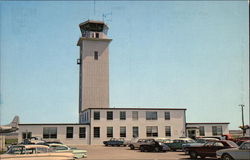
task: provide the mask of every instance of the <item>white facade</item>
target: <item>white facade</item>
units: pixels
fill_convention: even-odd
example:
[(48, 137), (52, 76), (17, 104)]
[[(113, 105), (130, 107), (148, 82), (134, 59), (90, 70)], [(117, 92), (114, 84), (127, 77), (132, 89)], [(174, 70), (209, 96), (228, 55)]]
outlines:
[[(94, 108), (92, 109), (87, 109), (81, 113), (81, 117), (80, 119), (82, 124), (20, 124), (19, 135), (18, 139), (20, 143), (25, 137), (26, 139), (26, 134), (30, 134), (30, 137), (40, 137), (45, 140), (57, 140), (66, 144), (71, 145), (90, 144), (99, 145), (103, 144), (103, 141), (108, 140), (113, 137), (116, 138), (123, 138), (127, 140), (130, 140), (134, 138), (166, 138), (173, 139), (186, 136), (186, 124), (185, 113), (186, 109), (160, 108), (103, 108)], [(46, 131), (49, 128), (56, 129), (56, 136), (54, 135), (47, 139)], [(80, 127), (85, 129), (85, 138), (79, 138), (79, 133)], [(107, 135), (107, 127), (112, 128), (112, 135)], [(112, 119), (108, 120), (107, 116), (107, 112), (112, 113)], [(70, 127), (73, 127), (73, 133), (66, 130)], [(121, 134), (121, 126), (124, 130), (125, 127), (125, 132)], [(73, 134), (72, 137), (68, 137), (67, 138), (68, 134)], [(97, 120), (96, 113), (100, 113)], [(166, 134), (166, 126), (168, 129), (168, 134)], [(133, 127), (138, 132), (133, 131)], [(96, 133), (95, 128), (99, 128)], [(123, 112), (123, 116), (121, 116), (121, 112)], [(151, 114), (154, 113), (154, 116)]]
[(202, 136), (209, 137), (217, 137), (225, 134), (229, 134), (229, 130), (228, 127), (229, 123), (225, 122), (226, 123), (187, 123), (187, 134), (192, 137), (193, 134), (196, 134), (193, 136), (198, 137), (204, 137)]
[[(157, 135), (155, 138), (171, 138), (172, 139), (181, 137), (185, 137), (186, 134), (185, 127), (186, 122), (185, 117), (185, 109), (179, 109), (163, 108), (159, 109), (153, 108), (139, 108), (141, 109), (135, 108), (106, 108), (108, 109), (100, 108), (91, 108), (93, 109), (88, 109), (81, 113), (81, 117), (80, 119), (82, 123), (89, 123), (91, 127), (91, 144), (102, 144), (104, 140), (112, 138), (107, 136), (107, 128), (112, 126), (113, 132), (113, 137), (118, 138), (122, 137), (120, 134), (120, 128), (125, 126), (126, 130), (126, 134), (125, 139), (129, 140), (133, 139), (133, 127), (138, 127), (138, 138), (154, 138), (153, 136), (147, 136), (147, 127), (153, 127), (157, 129)], [(147, 112), (157, 112), (157, 120), (147, 120)], [(100, 130), (100, 137), (94, 137), (94, 127), (98, 127)], [(171, 132), (171, 136), (166, 136), (166, 126), (170, 127)], [(112, 112), (113, 117), (112, 120), (107, 120), (107, 112)], [(100, 118), (96, 120), (94, 118), (94, 113), (98, 111)], [(125, 112), (125, 119), (121, 120), (120, 112)], [(133, 112), (138, 112), (138, 119), (132, 117)], [(170, 114), (169, 119), (165, 120), (165, 112), (168, 112)]]
[[(19, 124), (19, 128), (18, 141), (19, 143), (23, 141), (27, 134), (31, 134), (28, 136), (33, 137), (37, 137), (41, 138), (45, 140), (52, 141), (59, 141), (65, 144), (70, 145), (77, 145), (88, 144), (89, 140), (88, 137), (89, 127), (88, 125), (76, 124), (72, 124), (68, 123), (70, 124)], [(56, 127), (56, 137), (54, 136), (49, 136), (49, 138), (46, 137), (48, 137), (45, 132), (46, 128), (55, 129)], [(72, 138), (67, 138), (67, 127), (73, 127), (73, 133)], [(81, 137), (83, 138), (80, 138), (79, 134), (80, 130), (80, 126), (81, 128), (85, 128), (85, 133), (83, 133), (82, 133)], [(49, 133), (50, 135), (55, 133)], [(84, 134), (86, 135), (84, 136), (83, 134)]]

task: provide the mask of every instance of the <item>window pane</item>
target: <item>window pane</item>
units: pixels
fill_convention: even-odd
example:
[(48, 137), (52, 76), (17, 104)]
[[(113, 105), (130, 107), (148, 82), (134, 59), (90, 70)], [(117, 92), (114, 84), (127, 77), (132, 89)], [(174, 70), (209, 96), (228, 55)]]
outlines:
[(96, 111), (94, 113), (94, 120), (100, 120), (100, 112)]
[(147, 125), (146, 130), (147, 137), (158, 137), (158, 127), (156, 126), (148, 126)]
[(171, 126), (166, 126), (165, 129), (165, 136), (171, 136)]
[(48, 139), (51, 138), (57, 138), (57, 128), (55, 127), (44, 127), (43, 130), (43, 138), (47, 139), (46, 138)]
[(107, 127), (107, 137), (113, 137), (113, 127)]
[(120, 120), (126, 120), (126, 112), (125, 111), (121, 111), (120, 114)]
[(79, 138), (86, 138), (86, 128), (84, 127), (79, 127)]
[(205, 136), (205, 133), (204, 126), (200, 126), (199, 128), (200, 136)]
[(146, 119), (149, 120), (157, 120), (157, 112), (146, 112)]
[(100, 138), (100, 127), (94, 127), (94, 138)]
[(170, 112), (165, 112), (165, 120), (170, 120)]
[(66, 138), (73, 138), (73, 127), (67, 127), (66, 132)]
[(120, 137), (126, 137), (126, 127), (120, 127)]
[(132, 111), (132, 119), (134, 120), (138, 120), (138, 111)]
[(98, 60), (98, 52), (96, 50), (94, 53), (94, 60)]
[(107, 111), (107, 120), (113, 120), (113, 112), (111, 111)]
[(214, 136), (217, 135), (222, 135), (223, 134), (222, 131), (222, 126), (212, 126), (212, 132)]
[(139, 137), (139, 128), (137, 127), (133, 127), (133, 138), (135, 138)]

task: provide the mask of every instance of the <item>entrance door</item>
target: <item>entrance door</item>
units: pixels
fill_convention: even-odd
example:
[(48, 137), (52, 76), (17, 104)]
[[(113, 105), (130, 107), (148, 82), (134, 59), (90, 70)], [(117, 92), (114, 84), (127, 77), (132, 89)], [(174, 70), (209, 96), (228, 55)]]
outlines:
[(195, 139), (196, 135), (196, 130), (188, 130), (188, 137), (194, 139)]

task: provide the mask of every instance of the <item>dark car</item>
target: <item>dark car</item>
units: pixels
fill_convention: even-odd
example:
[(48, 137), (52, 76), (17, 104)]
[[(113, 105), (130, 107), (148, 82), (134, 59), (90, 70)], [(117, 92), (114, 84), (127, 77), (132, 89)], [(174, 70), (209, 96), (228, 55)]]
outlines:
[(141, 152), (149, 151), (160, 152), (165, 152), (171, 149), (165, 144), (154, 140), (151, 141), (144, 144), (141, 144), (139, 148)]
[(221, 140), (217, 141), (211, 141), (206, 143), (202, 146), (195, 146), (187, 147), (186, 150), (187, 150), (189, 154), (191, 159), (197, 159), (198, 155), (199, 156), (203, 159), (206, 157), (216, 157), (216, 151), (223, 149), (233, 148), (237, 148), (238, 146), (237, 144), (231, 141), (227, 140)]
[(120, 139), (115, 138), (111, 138), (111, 139), (107, 141), (103, 141), (103, 144), (106, 146), (126, 146), (125, 141), (123, 138), (118, 138)]
[(133, 149), (137, 149), (138, 148), (139, 150), (140, 145), (145, 144), (154, 140), (155, 139), (138, 139), (138, 141), (133, 143), (131, 143), (127, 146), (131, 147), (129, 148), (133, 150)]
[(193, 143), (196, 142), (192, 139), (188, 138), (179, 138), (181, 139), (176, 139), (169, 143), (170, 142), (165, 143), (169, 148), (170, 146), (170, 149), (174, 151), (178, 150), (182, 150), (184, 148), (182, 147), (184, 143), (185, 144)]

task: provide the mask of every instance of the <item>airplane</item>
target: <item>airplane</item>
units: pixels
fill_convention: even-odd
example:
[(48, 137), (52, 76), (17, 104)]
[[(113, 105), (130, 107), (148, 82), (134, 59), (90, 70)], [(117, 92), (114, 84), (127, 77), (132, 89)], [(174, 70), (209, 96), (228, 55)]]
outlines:
[(7, 125), (4, 125), (0, 126), (0, 134), (3, 133), (9, 133), (14, 132), (20, 128), (18, 126), (19, 122), (19, 117), (17, 116), (15, 116), (11, 123)]

